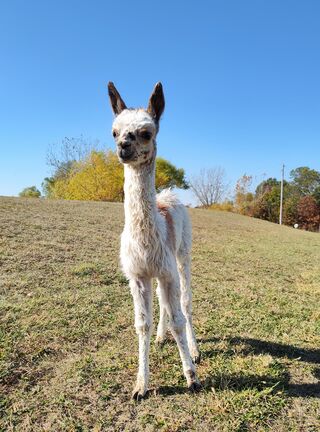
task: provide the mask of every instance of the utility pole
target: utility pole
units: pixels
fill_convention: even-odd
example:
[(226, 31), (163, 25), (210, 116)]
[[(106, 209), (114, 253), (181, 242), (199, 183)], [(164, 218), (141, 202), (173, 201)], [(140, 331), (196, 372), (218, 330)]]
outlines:
[(279, 224), (282, 225), (282, 221), (283, 207), (283, 192), (284, 174), (284, 170), (285, 166), (283, 163), (282, 168), (281, 184), (280, 199), (280, 211), (279, 220)]

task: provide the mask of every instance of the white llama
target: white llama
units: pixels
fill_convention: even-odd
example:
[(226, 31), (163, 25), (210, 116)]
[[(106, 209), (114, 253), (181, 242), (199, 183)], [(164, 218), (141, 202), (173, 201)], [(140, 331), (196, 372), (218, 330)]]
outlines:
[(155, 178), (156, 138), (159, 127), (159, 121), (165, 105), (164, 97), (161, 83), (157, 83), (151, 96), (147, 110), (141, 109), (128, 109), (111, 81), (108, 88), (112, 109), (116, 116), (113, 123), (112, 132), (116, 142), (119, 160), (124, 164), (125, 182), (124, 186), (125, 198), (124, 206), (125, 214), (125, 224), (121, 239), (121, 259), (123, 270), (129, 280), (135, 308), (135, 325), (139, 340), (139, 367), (136, 384), (132, 397), (138, 400), (144, 397), (147, 391), (149, 375), (149, 349), (152, 326), (152, 278), (157, 278), (158, 284), (157, 292), (160, 306), (160, 319), (157, 331), (157, 342), (161, 343), (165, 340), (168, 322), (178, 346), (188, 387), (193, 391), (198, 390), (200, 386), (196, 373), (194, 364), (199, 362), (200, 356), (192, 324), (192, 298), (190, 284), (190, 267), (191, 227), (186, 209), (170, 191), (166, 190), (156, 196)]

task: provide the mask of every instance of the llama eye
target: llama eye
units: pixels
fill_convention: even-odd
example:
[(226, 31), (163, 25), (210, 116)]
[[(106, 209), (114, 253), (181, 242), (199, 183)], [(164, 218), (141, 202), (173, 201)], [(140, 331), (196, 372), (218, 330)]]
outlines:
[(114, 138), (118, 135), (117, 131), (114, 130), (112, 133), (112, 134)]
[(139, 134), (142, 139), (146, 140), (150, 140), (150, 139), (152, 135), (150, 132), (146, 131), (141, 131)]

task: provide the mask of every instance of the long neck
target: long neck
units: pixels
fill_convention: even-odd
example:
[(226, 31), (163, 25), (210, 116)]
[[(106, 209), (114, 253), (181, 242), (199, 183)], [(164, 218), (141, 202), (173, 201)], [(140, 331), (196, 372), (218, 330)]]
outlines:
[(133, 236), (141, 234), (141, 230), (150, 230), (155, 228), (155, 220), (157, 211), (156, 206), (155, 173), (155, 157), (149, 163), (136, 167), (125, 165), (125, 182), (124, 184), (125, 200), (124, 206), (125, 210), (125, 223)]

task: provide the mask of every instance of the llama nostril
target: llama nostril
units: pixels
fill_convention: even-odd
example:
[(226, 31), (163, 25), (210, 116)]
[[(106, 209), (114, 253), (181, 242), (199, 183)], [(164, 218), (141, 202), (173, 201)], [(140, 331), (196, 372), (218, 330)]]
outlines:
[(125, 142), (122, 142), (119, 144), (122, 149), (126, 149), (130, 147), (131, 145), (131, 143), (127, 141), (123, 141)]

